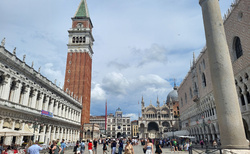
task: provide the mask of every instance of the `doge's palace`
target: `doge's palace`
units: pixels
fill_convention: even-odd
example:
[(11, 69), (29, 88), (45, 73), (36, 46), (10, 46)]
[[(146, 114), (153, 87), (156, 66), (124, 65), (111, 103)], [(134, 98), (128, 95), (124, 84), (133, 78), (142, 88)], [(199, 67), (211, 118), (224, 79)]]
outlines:
[(36, 140), (47, 144), (54, 139), (64, 139), (68, 142), (74, 142), (79, 139), (81, 125), (80, 124), (80, 118), (82, 107), (81, 99), (65, 92), (55, 84), (42, 75), (40, 73), (40, 67), (38, 71), (33, 69), (33, 64), (29, 67), (25, 62), (25, 55), (21, 61), (16, 55), (16, 49), (12, 52), (10, 52), (4, 47), (5, 43), (5, 39), (2, 40), (0, 48), (0, 130), (1, 142), (6, 145), (16, 144), (20, 145), (24, 142), (28, 142), (29, 139)]

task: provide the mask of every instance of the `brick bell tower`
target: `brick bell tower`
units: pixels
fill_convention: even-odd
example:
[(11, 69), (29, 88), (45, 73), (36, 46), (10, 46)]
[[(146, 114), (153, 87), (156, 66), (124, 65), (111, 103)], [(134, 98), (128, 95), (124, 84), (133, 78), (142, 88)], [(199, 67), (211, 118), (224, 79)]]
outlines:
[(81, 0), (80, 4), (72, 20), (72, 29), (68, 30), (69, 36), (67, 60), (65, 75), (64, 90), (71, 95), (78, 97), (78, 99), (82, 99), (82, 106), (83, 104), (81, 119), (81, 125), (83, 126), (84, 123), (89, 123), (90, 115), (90, 109), (91, 87), (92, 60), (93, 51), (92, 47), (93, 45), (94, 39), (92, 35), (92, 30), (93, 26), (90, 18), (87, 5), (86, 0)]

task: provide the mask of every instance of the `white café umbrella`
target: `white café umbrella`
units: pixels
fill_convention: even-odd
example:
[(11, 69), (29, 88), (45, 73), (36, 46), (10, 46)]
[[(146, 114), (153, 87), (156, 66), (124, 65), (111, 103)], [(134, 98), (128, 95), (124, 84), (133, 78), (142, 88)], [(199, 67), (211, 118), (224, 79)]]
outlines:
[(13, 130), (4, 128), (5, 129), (0, 130), (0, 136), (33, 136), (33, 133), (28, 132), (20, 131)]

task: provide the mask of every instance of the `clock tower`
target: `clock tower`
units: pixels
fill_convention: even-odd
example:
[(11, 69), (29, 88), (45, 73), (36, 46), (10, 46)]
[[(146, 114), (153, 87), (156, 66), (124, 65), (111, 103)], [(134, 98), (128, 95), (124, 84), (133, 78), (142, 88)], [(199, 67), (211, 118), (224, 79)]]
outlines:
[(82, 105), (83, 105), (81, 117), (81, 125), (83, 126), (84, 123), (89, 123), (90, 113), (91, 84), (92, 62), (93, 49), (92, 48), (94, 40), (92, 34), (92, 30), (93, 26), (90, 18), (87, 5), (86, 0), (81, 0), (80, 4), (72, 20), (72, 28), (68, 29), (69, 36), (67, 60), (65, 75), (64, 87), (64, 91), (77, 98), (82, 100)]

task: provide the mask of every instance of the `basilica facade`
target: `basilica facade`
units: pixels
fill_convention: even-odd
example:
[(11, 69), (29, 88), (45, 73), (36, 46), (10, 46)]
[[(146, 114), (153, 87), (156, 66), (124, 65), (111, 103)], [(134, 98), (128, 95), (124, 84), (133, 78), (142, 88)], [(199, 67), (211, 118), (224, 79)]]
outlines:
[[(205, 139), (212, 140), (216, 140), (220, 139), (220, 134), (219, 125), (217, 119), (217, 113), (214, 96), (214, 90), (212, 84), (209, 63), (208, 51), (206, 47), (204, 47), (197, 59), (193, 54), (193, 62), (185, 78), (180, 85), (178, 92), (180, 103), (180, 117), (182, 125), (182, 129), (189, 131), (190, 135), (194, 136), (198, 140)], [(248, 6), (250, 6), (250, 0), (235, 0), (232, 4), (226, 15), (224, 17), (224, 24), (226, 37), (232, 63), (237, 94), (239, 102), (234, 102), (239, 104), (241, 111), (243, 123), (245, 130), (246, 138), (250, 141), (250, 83), (249, 79), (250, 71), (250, 44), (249, 46), (250, 38), (249, 34), (250, 20), (250, 14)]]
[(174, 85), (174, 89), (168, 94), (166, 102), (161, 107), (160, 104), (159, 100), (157, 97), (156, 106), (152, 104), (152, 102), (151, 101), (149, 106), (145, 106), (145, 102), (142, 96), (141, 107), (141, 111), (142, 115), (139, 119), (138, 121), (139, 129), (139, 138), (152, 138), (150, 139), (167, 137), (166, 134), (168, 132), (175, 131), (179, 130), (179, 104), (177, 91), (177, 87), (175, 86)]

